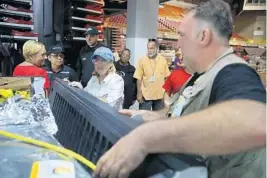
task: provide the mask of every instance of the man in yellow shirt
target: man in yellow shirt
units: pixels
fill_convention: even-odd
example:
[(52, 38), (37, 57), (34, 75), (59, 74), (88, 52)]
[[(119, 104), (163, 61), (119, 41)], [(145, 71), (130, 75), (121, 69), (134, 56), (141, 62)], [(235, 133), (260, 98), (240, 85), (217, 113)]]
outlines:
[(163, 109), (164, 106), (163, 101), (163, 97), (164, 91), (162, 87), (164, 83), (165, 79), (170, 73), (166, 59), (158, 53), (158, 49), (159, 45), (158, 41), (155, 39), (149, 39), (147, 46), (147, 55), (141, 58), (138, 62), (134, 76), (137, 80), (137, 99), (139, 102), (139, 109), (144, 110), (155, 110), (155, 111)]

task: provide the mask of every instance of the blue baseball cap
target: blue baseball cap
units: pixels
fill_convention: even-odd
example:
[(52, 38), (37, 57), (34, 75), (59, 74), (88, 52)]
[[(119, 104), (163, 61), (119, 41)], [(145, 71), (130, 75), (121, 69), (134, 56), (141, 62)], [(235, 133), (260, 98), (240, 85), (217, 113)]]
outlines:
[(52, 53), (56, 54), (61, 53), (65, 54), (63, 47), (59, 45), (53, 45), (55, 46), (51, 46), (48, 51), (47, 54), (48, 55), (50, 55)]
[(113, 53), (109, 48), (105, 47), (100, 47), (96, 49), (91, 57), (91, 61), (92, 60), (97, 56), (98, 56), (109, 62), (113, 62), (114, 61), (114, 57)]

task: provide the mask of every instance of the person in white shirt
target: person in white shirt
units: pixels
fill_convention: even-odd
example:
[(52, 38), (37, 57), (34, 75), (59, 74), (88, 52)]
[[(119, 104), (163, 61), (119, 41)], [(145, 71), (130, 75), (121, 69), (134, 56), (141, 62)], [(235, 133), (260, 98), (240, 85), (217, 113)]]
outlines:
[[(103, 47), (99, 47), (101, 48), (96, 49), (94, 53), (91, 58), (93, 62), (95, 70), (92, 77), (89, 81), (87, 85), (83, 90), (87, 92), (107, 103), (113, 107), (117, 109), (121, 109), (122, 107), (123, 102), (124, 98), (124, 82), (122, 77), (117, 74), (116, 75), (116, 70), (114, 64), (113, 65), (114, 59), (114, 57), (112, 52), (109, 48)], [(77, 82), (71, 82), (70, 85), (76, 87), (83, 88), (81, 84)]]

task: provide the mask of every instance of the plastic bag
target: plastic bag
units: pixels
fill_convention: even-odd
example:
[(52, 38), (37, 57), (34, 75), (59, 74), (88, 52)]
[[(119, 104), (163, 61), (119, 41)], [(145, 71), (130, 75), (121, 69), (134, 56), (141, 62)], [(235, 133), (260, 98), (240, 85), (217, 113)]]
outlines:
[(17, 95), (15, 96), (10, 98), (0, 106), (0, 126), (8, 125), (29, 124), (36, 124), (36, 123), (42, 126), (47, 133), (51, 134), (55, 134), (58, 130), (54, 117), (50, 108), (49, 101), (41, 95), (33, 95), (31, 99), (30, 100), (26, 100)]

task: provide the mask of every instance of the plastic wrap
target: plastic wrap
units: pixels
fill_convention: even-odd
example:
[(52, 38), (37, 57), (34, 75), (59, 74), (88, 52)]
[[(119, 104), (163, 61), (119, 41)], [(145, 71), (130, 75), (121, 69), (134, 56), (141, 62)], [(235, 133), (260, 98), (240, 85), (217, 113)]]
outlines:
[[(63, 160), (72, 162), (74, 166), (75, 170), (75, 178), (91, 178), (90, 174), (76, 161), (69, 157), (44, 148), (39, 147), (21, 142), (16, 140), (0, 136), (0, 178), (29, 178), (31, 174), (32, 170), (32, 166), (34, 162), (45, 161)], [(44, 128), (39, 125), (35, 123), (27, 124), (10, 125), (0, 126), (0, 130), (5, 130), (9, 132), (22, 135), (28, 137), (54, 144), (55, 145), (59, 145), (56, 139), (52, 136), (48, 134), (44, 130)]]
[(0, 106), (0, 126), (8, 125), (27, 124), (31, 124), (35, 125), (37, 124), (41, 125), (48, 134), (53, 134), (54, 136), (58, 130), (54, 117), (50, 108), (49, 101), (41, 95), (33, 95), (31, 99), (29, 100), (24, 99), (17, 95), (16, 96), (9, 98), (6, 102), (1, 105)]
[[(46, 142), (55, 145), (60, 146), (59, 142), (51, 135), (56, 134), (58, 129), (48, 101), (49, 100), (40, 95), (35, 95), (29, 100), (24, 99), (19, 96), (15, 96), (10, 98), (1, 105), (0, 106), (0, 129), (15, 134)], [(75, 160), (70, 157), (63, 155), (51, 150), (33, 145), (22, 142), (15, 139), (11, 139), (0, 135), (0, 178), (29, 178), (33, 170), (33, 165), (36, 163), (40, 164), (38, 171), (42, 169), (50, 174), (48, 170), (57, 168), (56, 166), (52, 166), (54, 161), (60, 161), (60, 167), (67, 163), (72, 163), (75, 170), (75, 178), (90, 178), (90, 175), (85, 168)], [(45, 161), (49, 166), (42, 165)], [(46, 175), (45, 178), (49, 178)], [(43, 178), (44, 176), (39, 177)]]

